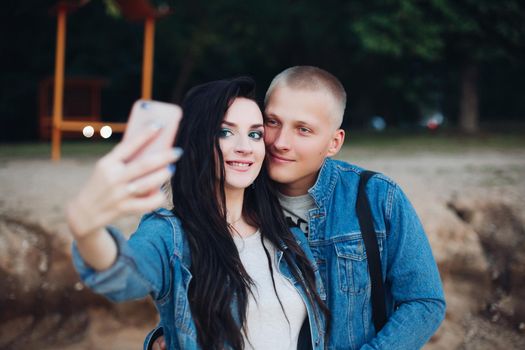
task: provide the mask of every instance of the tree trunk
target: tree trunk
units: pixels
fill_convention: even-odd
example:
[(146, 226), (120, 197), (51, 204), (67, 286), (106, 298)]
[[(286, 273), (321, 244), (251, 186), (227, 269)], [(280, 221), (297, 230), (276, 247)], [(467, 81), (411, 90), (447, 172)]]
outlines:
[(471, 63), (463, 66), (461, 74), (461, 94), (460, 105), (459, 126), (461, 131), (468, 133), (475, 133), (479, 131), (479, 116), (478, 93), (477, 89), (478, 71), (477, 66)]

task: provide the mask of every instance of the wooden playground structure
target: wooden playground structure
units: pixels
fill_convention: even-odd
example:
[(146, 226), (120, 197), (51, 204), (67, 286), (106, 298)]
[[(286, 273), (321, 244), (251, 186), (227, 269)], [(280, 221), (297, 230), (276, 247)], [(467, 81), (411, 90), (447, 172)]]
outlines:
[[(99, 132), (102, 127), (107, 125), (115, 132), (124, 132), (127, 123), (109, 123), (101, 122), (99, 116), (92, 115), (83, 120), (65, 120), (63, 108), (64, 104), (66, 28), (67, 14), (86, 4), (87, 0), (58, 1), (52, 12), (57, 14), (57, 28), (55, 62), (55, 69), (53, 83), (53, 92), (51, 130), (51, 157), (54, 162), (61, 159), (61, 151), (62, 133), (67, 132), (82, 132), (83, 128), (88, 124), (94, 128), (95, 132)], [(124, 18), (131, 21), (144, 21), (144, 35), (142, 75), (141, 98), (148, 100), (152, 98), (152, 91), (155, 21), (170, 14), (171, 10), (167, 8), (157, 9), (152, 6), (148, 0), (115, 0)]]

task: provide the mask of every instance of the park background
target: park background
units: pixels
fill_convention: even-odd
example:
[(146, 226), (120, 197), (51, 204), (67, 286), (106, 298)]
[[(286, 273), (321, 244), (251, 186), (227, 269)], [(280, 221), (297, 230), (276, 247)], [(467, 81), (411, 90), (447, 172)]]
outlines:
[[(430, 349), (496, 349), (525, 347), (525, 142), (525, 5), (520, 0), (490, 0), (256, 1), (150, 1), (152, 7), (173, 12), (156, 22), (153, 86), (153, 99), (178, 103), (190, 87), (205, 81), (248, 74), (257, 80), (260, 99), (273, 76), (288, 66), (303, 64), (320, 66), (339, 77), (349, 94), (344, 126), (348, 138), (339, 158), (388, 174), (403, 186), (423, 220), (445, 284), (448, 308), (445, 322), (426, 348)], [(151, 303), (144, 301), (114, 306), (86, 290), (78, 281), (70, 263), (69, 250), (70, 240), (64, 220), (63, 206), (89, 174), (96, 159), (118, 142), (118, 133), (106, 140), (97, 135), (87, 140), (79, 133), (69, 135), (64, 142), (61, 162), (51, 162), (49, 140), (42, 136), (39, 115), (39, 85), (54, 74), (57, 23), (53, 11), (57, 1), (7, 1), (2, 11), (0, 90), (0, 348), (111, 349), (139, 348), (144, 335), (157, 321)], [(107, 122), (125, 122), (132, 102), (140, 97), (144, 23), (128, 21), (119, 10), (119, 1), (69, 1), (84, 5), (68, 14), (66, 48), (66, 78), (102, 79), (100, 117)], [(116, 224), (131, 234), (138, 218), (127, 218)]]

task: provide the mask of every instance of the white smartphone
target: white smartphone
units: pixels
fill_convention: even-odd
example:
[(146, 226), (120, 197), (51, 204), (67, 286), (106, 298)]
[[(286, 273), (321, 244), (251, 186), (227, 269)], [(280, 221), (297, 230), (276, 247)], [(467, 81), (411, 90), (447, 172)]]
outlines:
[(163, 102), (148, 100), (138, 100), (133, 105), (123, 138), (123, 142), (136, 137), (152, 126), (160, 129), (159, 133), (156, 137), (137, 152), (131, 159), (136, 159), (152, 153), (171, 148), (174, 146), (175, 138), (182, 115), (182, 109), (177, 105)]

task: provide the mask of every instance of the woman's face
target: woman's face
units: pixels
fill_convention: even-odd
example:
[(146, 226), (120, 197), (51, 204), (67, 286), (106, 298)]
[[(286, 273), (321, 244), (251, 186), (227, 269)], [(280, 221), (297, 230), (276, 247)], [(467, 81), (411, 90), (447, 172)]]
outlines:
[(249, 186), (259, 174), (265, 155), (265, 147), (263, 139), (264, 130), (262, 113), (256, 103), (250, 99), (242, 98), (236, 98), (227, 111), (222, 122), (219, 138), (219, 144), (223, 155), (225, 174), (225, 189), (243, 189)]

